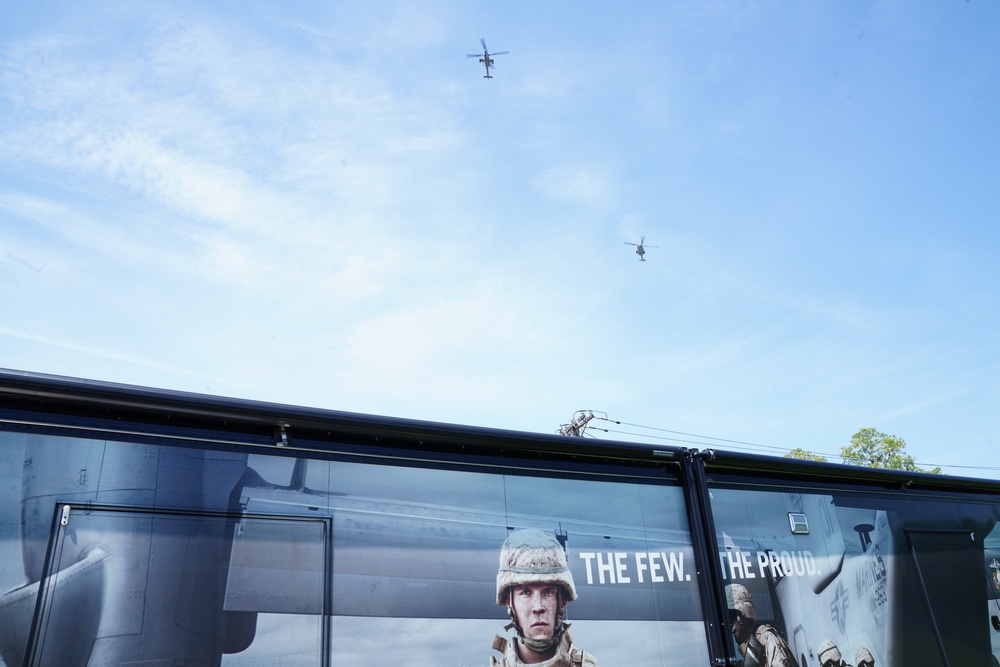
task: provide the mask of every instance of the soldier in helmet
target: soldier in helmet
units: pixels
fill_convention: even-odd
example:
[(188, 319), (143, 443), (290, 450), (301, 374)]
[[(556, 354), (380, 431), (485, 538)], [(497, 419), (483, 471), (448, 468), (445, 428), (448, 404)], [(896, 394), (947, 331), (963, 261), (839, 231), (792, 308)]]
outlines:
[(875, 667), (875, 660), (873, 655), (869, 649), (865, 646), (860, 646), (856, 651), (854, 655), (855, 663), (855, 667)]
[(515, 629), (517, 637), (509, 639), (496, 635), (492, 647), (503, 654), (503, 658), (491, 657), (491, 665), (495, 667), (516, 667), (523, 664), (532, 664), (541, 667), (598, 667), (593, 656), (581, 650), (572, 643), (565, 618), (567, 604), (578, 597), (562, 546), (551, 533), (535, 529), (525, 529), (511, 533), (501, 547), (499, 567), (497, 575), (497, 605), (506, 606), (511, 621), (504, 629)]
[(844, 662), (838, 646), (832, 639), (827, 639), (820, 643), (818, 651), (818, 658), (820, 667), (852, 667)]
[(743, 660), (744, 667), (796, 667), (797, 663), (786, 641), (772, 625), (756, 622), (756, 612), (750, 592), (745, 586), (736, 583), (725, 586), (731, 631)]

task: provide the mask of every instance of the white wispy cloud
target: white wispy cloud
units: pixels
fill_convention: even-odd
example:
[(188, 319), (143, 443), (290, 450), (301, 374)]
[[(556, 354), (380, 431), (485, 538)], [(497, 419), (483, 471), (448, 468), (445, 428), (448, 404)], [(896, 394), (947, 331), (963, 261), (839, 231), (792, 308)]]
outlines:
[(616, 194), (615, 182), (606, 167), (591, 165), (559, 165), (546, 170), (533, 179), (533, 185), (538, 191), (547, 196), (580, 204), (590, 207), (604, 208), (611, 204)]
[[(899, 106), (879, 106), (929, 85), (951, 90), (959, 63), (921, 39), (939, 26), (917, 9), (901, 6), (853, 12), (818, 9), (789, 14), (773, 3), (689, 3), (623, 8), (538, 6), (527, 22), (519, 11), (387, 2), (376, 5), (222, 7), (196, 3), (144, 7), (60, 5), (58, 13), (13, 5), (0, 10), (10, 34), (0, 48), (0, 281), (6, 312), (7, 359), (62, 365), (112, 375), (187, 383), (176, 371), (195, 368), (258, 396), (419, 415), (431, 408), (456, 420), (496, 418), (495, 424), (559, 423), (569, 415), (545, 415), (546, 405), (624, 409), (657, 421), (668, 416), (745, 433), (854, 432), (860, 414), (918, 425), (949, 438), (944, 422), (992, 412), (988, 369), (996, 308), (985, 174), (992, 135), (980, 95), (911, 107), (905, 121), (942, 132), (914, 162), (913, 133), (894, 133)], [(818, 45), (857, 43), (856, 25), (874, 20), (882, 48), (891, 43), (943, 67), (920, 72), (899, 58), (880, 64), (877, 95), (834, 76)], [(504, 51), (497, 79), (485, 82), (472, 58), (480, 36)], [(960, 3), (937, 17), (950, 26), (976, 15), (985, 26), (996, 9)], [(972, 91), (996, 90), (986, 68), (962, 70)], [(831, 110), (822, 91), (848, 89), (858, 97)], [(642, 264), (624, 243), (644, 235), (653, 249)], [(988, 37), (972, 29), (964, 43), (977, 54), (989, 52)], [(863, 57), (879, 58), (872, 28)], [(903, 198), (905, 182), (932, 184)], [(945, 211), (956, 220), (944, 233), (938, 230)], [(843, 111), (852, 124), (823, 123)], [(815, 30), (818, 42), (789, 39)], [(945, 110), (964, 122), (939, 123)], [(848, 271), (863, 256), (869, 271)], [(801, 95), (792, 83), (814, 81)]]

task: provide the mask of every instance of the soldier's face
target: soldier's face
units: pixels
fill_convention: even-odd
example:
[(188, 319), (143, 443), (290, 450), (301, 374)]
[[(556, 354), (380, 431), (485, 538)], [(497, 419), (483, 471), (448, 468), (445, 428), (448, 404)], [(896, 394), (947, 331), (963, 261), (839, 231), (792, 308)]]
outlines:
[(511, 602), (517, 621), (520, 626), (525, 637), (533, 639), (549, 639), (553, 637), (557, 615), (561, 602), (559, 592), (559, 586), (551, 584), (527, 584), (514, 586), (511, 592)]
[(735, 610), (730, 610), (729, 617), (731, 628), (731, 632), (736, 641), (741, 644), (748, 639), (752, 628), (752, 621), (741, 613)]

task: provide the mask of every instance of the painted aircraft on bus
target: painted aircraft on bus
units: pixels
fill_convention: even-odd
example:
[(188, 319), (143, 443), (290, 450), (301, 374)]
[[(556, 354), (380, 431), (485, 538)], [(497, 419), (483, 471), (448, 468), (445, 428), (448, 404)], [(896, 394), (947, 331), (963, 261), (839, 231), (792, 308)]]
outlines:
[[(122, 442), (34, 436), (19, 462), (10, 458), (14, 447), (0, 447), (6, 472), (20, 468), (20, 541), (23, 582), (0, 595), (0, 653), (6, 665), (58, 665), (151, 664), (168, 659), (192, 665), (218, 665), (221, 655), (242, 652), (255, 642), (260, 614), (411, 619), (505, 619), (505, 610), (494, 603), (498, 548), (510, 531), (531, 526), (552, 532), (563, 543), (580, 595), (572, 608), (573, 619), (690, 624), (703, 635), (698, 582), (680, 487), (576, 480), (318, 461)], [(721, 548), (719, 566), (726, 581), (742, 583), (752, 592), (758, 620), (771, 622), (784, 634), (801, 667), (817, 664), (820, 645), (835, 642), (848, 663), (864, 647), (881, 667), (945, 664), (933, 659), (944, 650), (952, 665), (980, 665), (1000, 631), (995, 572), (1000, 572), (997, 506), (986, 503), (916, 503), (902, 497), (777, 492), (757, 489), (712, 489), (712, 509)], [(284, 477), (263, 469), (277, 462), (292, 470)]]
[[(875, 665), (938, 664), (933, 657), (944, 651), (952, 664), (972, 665), (991, 643), (995, 666), (1000, 625), (998, 601), (992, 599), (987, 613), (985, 591), (983, 540), (997, 523), (997, 509), (989, 506), (961, 506), (961, 520), (939, 509), (912, 513), (883, 508), (885, 501), (814, 494), (713, 492), (719, 503), (714, 510), (720, 533), (720, 564), (726, 581), (744, 584), (752, 593), (758, 620), (776, 625), (802, 666), (819, 664), (820, 647), (835, 644), (848, 665), (870, 654)], [(752, 530), (726, 517), (751, 517)], [(738, 506), (742, 510), (729, 513), (725, 508)], [(974, 598), (958, 599), (972, 591)]]
[[(184, 654), (192, 664), (213, 664), (221, 654), (244, 651), (255, 639), (258, 614), (329, 614), (355, 617), (504, 619), (506, 610), (496, 605), (495, 580), (500, 546), (510, 531), (531, 526), (551, 531), (563, 544), (581, 596), (573, 605), (573, 619), (702, 621), (690, 536), (686, 529), (646, 527), (639, 521), (589, 521), (584, 510), (558, 517), (541, 505), (538, 512), (504, 511), (502, 501), (477, 500), (471, 492), (466, 506), (398, 496), (374, 475), (398, 473), (399, 467), (363, 466), (365, 494), (312, 490), (305, 485), (307, 461), (299, 459), (289, 480), (264, 480), (244, 454), (97, 441), (39, 438), (25, 454), (21, 494), (22, 552), (26, 582), (0, 597), (0, 653), (7, 665), (38, 664), (72, 667)], [(410, 477), (424, 475), (430, 491), (440, 471), (412, 469)], [(675, 496), (681, 502), (680, 489), (663, 487)], [(498, 475), (480, 475), (492, 482)]]

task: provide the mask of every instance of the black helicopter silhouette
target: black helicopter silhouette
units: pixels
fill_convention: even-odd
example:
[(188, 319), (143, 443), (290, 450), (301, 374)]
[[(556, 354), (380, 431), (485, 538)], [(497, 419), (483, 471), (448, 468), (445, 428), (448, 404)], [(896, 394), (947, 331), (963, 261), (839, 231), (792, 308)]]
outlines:
[(628, 242), (624, 242), (629, 245), (635, 246), (636, 250), (635, 251), (639, 258), (640, 261), (646, 261), (644, 257), (645, 253), (645, 248), (656, 248), (659, 246), (644, 246), (645, 237), (643, 235), (638, 244)]
[(493, 78), (490, 74), (490, 67), (495, 65), (492, 56), (499, 55), (508, 54), (510, 51), (505, 51), (490, 53), (483, 38), (481, 38), (480, 41), (483, 47), (483, 51), (482, 55), (478, 54), (467, 54), (468, 57), (478, 57), (480, 63), (484, 64), (486, 71), (484, 78), (490, 79)]

